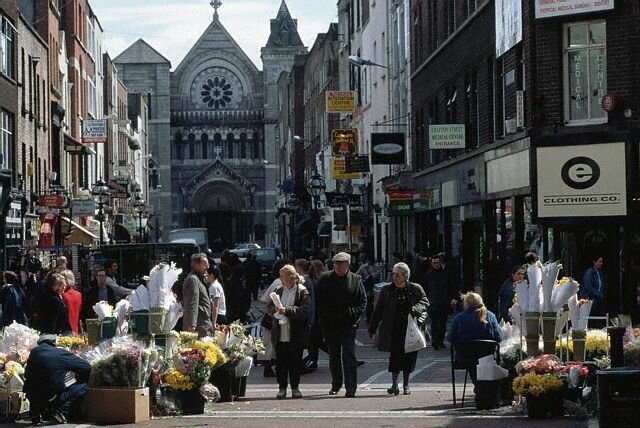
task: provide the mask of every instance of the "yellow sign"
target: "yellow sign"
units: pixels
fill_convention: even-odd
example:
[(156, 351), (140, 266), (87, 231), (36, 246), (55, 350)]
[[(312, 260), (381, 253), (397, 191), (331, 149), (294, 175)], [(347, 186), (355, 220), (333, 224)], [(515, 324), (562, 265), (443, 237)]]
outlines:
[(343, 157), (339, 157), (331, 159), (332, 171), (332, 179), (339, 180), (351, 180), (360, 178), (360, 173), (346, 173), (346, 159)]
[(326, 99), (327, 113), (353, 113), (355, 110), (355, 91), (326, 91)]

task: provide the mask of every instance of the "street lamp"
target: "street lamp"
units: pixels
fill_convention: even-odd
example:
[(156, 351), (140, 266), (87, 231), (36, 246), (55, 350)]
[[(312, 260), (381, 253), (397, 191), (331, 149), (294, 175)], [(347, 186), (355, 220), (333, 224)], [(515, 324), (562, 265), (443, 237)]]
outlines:
[[(314, 216), (316, 223), (320, 224), (319, 223), (318, 203), (319, 199), (324, 193), (326, 189), (326, 182), (318, 172), (316, 172), (307, 183), (306, 187), (307, 191), (311, 196), (313, 200), (313, 204)], [(317, 256), (318, 250), (317, 243), (318, 245), (318, 237), (316, 232), (313, 238), (315, 254), (314, 256)]]
[(98, 214), (94, 217), (99, 221), (100, 233), (100, 245), (104, 245), (104, 240), (103, 223), (105, 219), (105, 215), (103, 209), (104, 205), (108, 202), (110, 192), (109, 188), (103, 180), (99, 179), (94, 185), (91, 193), (95, 201), (98, 205)]
[(143, 239), (142, 216), (146, 208), (146, 205), (144, 199), (138, 194), (135, 198), (134, 203), (133, 201), (133, 206), (136, 212), (138, 213), (139, 217), (139, 240), (140, 244), (143, 240)]
[(359, 67), (365, 66), (366, 65), (371, 66), (375, 66), (383, 68), (388, 69), (388, 67), (384, 65), (375, 63), (369, 60), (364, 59), (358, 56), (353, 55), (348, 57), (349, 62), (353, 65)]

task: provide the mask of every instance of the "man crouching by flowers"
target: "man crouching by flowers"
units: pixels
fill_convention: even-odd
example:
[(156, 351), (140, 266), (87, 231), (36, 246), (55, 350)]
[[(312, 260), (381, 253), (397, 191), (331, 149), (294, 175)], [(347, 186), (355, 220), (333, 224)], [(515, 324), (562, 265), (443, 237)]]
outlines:
[[(87, 362), (67, 351), (56, 347), (56, 335), (42, 335), (38, 341), (38, 346), (32, 349), (28, 359), (25, 371), (25, 381), (23, 389), (31, 405), (31, 418), (35, 425), (41, 421), (52, 420), (58, 423), (65, 423), (67, 419), (79, 419), (81, 415), (81, 405), (87, 390), (87, 383), (91, 370), (91, 365)], [(69, 373), (76, 375), (70, 378)]]

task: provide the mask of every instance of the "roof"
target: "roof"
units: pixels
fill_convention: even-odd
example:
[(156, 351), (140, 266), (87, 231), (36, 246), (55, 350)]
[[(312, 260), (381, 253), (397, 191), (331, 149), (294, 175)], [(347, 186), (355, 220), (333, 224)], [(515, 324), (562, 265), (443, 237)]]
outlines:
[(297, 30), (297, 20), (294, 20), (291, 16), (285, 1), (283, 0), (277, 15), (276, 18), (271, 20), (271, 32), (266, 47), (300, 47), (304, 46)]
[(170, 61), (162, 55), (142, 39), (139, 39), (131, 45), (116, 57), (113, 61), (114, 63), (125, 64), (129, 63), (134, 64), (150, 64), (167, 63), (171, 65)]

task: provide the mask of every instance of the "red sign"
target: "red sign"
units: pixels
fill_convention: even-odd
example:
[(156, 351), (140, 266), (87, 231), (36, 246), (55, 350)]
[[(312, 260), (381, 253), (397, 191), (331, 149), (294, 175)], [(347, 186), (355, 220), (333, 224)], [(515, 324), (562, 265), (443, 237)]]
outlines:
[(39, 198), (39, 205), (42, 206), (52, 208), (65, 208), (68, 204), (68, 200), (66, 196), (62, 195), (41, 195)]
[(402, 200), (412, 200), (413, 198), (413, 191), (414, 190), (411, 189), (407, 190), (389, 190), (387, 191), (389, 198), (391, 201)]
[(617, 94), (613, 93), (609, 93), (605, 95), (604, 95), (601, 102), (602, 108), (605, 112), (610, 112), (615, 110), (618, 106), (620, 101), (620, 97)]

